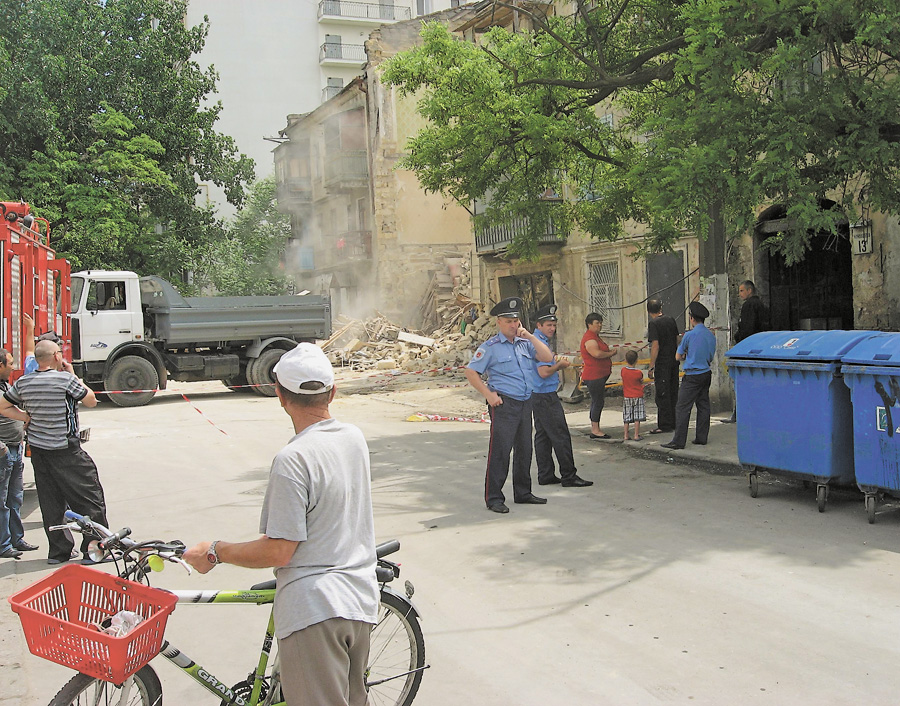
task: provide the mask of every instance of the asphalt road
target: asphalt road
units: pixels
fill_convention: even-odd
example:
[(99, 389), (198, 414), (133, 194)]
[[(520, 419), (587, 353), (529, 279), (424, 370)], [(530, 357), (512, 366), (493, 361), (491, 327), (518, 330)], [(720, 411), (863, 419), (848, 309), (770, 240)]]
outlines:
[[(481, 408), (463, 387), (428, 390), (348, 395), (335, 401), (334, 416), (360, 425), (370, 442), (377, 537), (401, 540), (402, 577), (416, 584), (414, 600), (424, 617), (428, 669), (416, 703), (431, 706), (567, 705), (680, 703), (895, 704), (900, 687), (900, 649), (897, 645), (900, 512), (882, 512), (876, 525), (868, 525), (858, 494), (833, 492), (826, 513), (817, 513), (813, 496), (797, 484), (766, 480), (757, 499), (748, 497), (745, 477), (710, 474), (687, 466), (630, 456), (621, 445), (574, 436), (579, 474), (597, 483), (588, 489), (534, 488), (550, 500), (546, 506), (513, 506), (505, 517), (486, 512), (482, 499), (488, 424), (405, 421), (413, 411), (461, 415)], [(214, 384), (180, 385), (196, 408), (171, 392), (143, 408), (121, 409), (105, 404), (82, 413), (83, 424), (93, 427), (88, 449), (100, 466), (113, 525), (130, 525), (136, 538), (245, 539), (255, 537), (270, 458), (292, 433), (277, 400), (226, 392)], [(167, 638), (226, 681), (240, 681), (253, 666), (267, 615), (255, 606), (179, 606), (170, 618)], [(0, 660), (5, 688), (0, 693), (2, 706), (45, 704), (72, 673), (28, 654), (15, 615), (0, 610)], [(201, 578), (171, 565), (156, 583), (169, 588), (241, 588), (269, 577), (270, 573), (223, 566)], [(50, 571), (42, 550), (20, 562), (0, 562), (0, 581), (5, 597)], [(202, 689), (158, 659), (167, 704), (210, 703)], [(27, 498), (27, 538), (46, 547), (32, 492)], [(588, 429), (585, 412), (570, 415), (573, 432)]]

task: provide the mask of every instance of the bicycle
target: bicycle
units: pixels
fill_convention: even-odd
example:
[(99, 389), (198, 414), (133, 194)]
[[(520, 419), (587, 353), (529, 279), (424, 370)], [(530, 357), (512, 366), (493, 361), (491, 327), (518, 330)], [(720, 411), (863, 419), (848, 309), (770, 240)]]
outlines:
[[(414, 589), (409, 581), (405, 581), (405, 595), (396, 592), (388, 584), (400, 575), (400, 566), (383, 558), (399, 550), (399, 542), (394, 540), (377, 546), (377, 577), (380, 585), (381, 599), (377, 625), (373, 629), (366, 678), (370, 705), (409, 706), (415, 698), (425, 669), (424, 639), (417, 610), (411, 601)], [(190, 574), (190, 568), (181, 558), (186, 546), (178, 541), (165, 542), (158, 540), (136, 542), (129, 538), (131, 531), (128, 527), (114, 533), (88, 518), (66, 511), (67, 524), (51, 528), (79, 532), (96, 538), (91, 543), (90, 556), (95, 562), (110, 558), (115, 562), (117, 577), (148, 586), (151, 571), (161, 571), (167, 561), (182, 564)], [(158, 653), (217, 697), (222, 706), (283, 706), (278, 655), (272, 659), (272, 668), (268, 669), (274, 636), (274, 618), (271, 610), (257, 665), (244, 680), (229, 686), (162, 637)], [(150, 664), (145, 664), (118, 684), (84, 673), (77, 674), (60, 689), (48, 706), (101, 706), (162, 706), (162, 684)], [(177, 603), (270, 605), (274, 603), (275, 579), (251, 586), (249, 590), (211, 591), (207, 590), (167, 591), (177, 597)], [(9, 599), (16, 610), (15, 600), (25, 589)], [(104, 573), (78, 567), (95, 575)], [(55, 662), (59, 659), (34, 652)], [(157, 592), (164, 589), (143, 589)]]

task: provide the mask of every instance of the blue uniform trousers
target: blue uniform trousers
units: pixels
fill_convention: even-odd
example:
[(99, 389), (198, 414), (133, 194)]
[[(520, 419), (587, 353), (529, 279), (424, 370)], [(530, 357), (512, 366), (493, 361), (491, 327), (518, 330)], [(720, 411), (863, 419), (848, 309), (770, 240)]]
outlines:
[(521, 401), (501, 394), (502, 404), (489, 408), (491, 420), (491, 430), (485, 484), (485, 502), (488, 507), (506, 500), (502, 490), (509, 473), (509, 462), (511, 452), (513, 459), (513, 495), (515, 500), (519, 500), (532, 494), (530, 471), (532, 456), (532, 399)]
[(686, 374), (681, 383), (676, 410), (676, 429), (671, 443), (684, 447), (687, 441), (688, 429), (692, 408), (696, 404), (697, 410), (695, 440), (703, 445), (707, 442), (710, 427), (711, 411), (709, 393), (711, 382), (711, 372), (695, 374)]
[(563, 479), (572, 478), (576, 475), (571, 439), (563, 408), (556, 392), (534, 393), (532, 397), (533, 419), (535, 432), (534, 437), (534, 453), (537, 464), (539, 483), (547, 483), (555, 476), (555, 468), (552, 455), (555, 451), (560, 470), (560, 474)]

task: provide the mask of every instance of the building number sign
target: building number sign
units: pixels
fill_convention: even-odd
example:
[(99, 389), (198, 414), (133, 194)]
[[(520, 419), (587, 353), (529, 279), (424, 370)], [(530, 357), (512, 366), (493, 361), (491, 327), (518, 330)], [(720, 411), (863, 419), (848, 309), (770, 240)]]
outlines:
[(854, 255), (872, 254), (873, 250), (873, 237), (871, 231), (863, 234), (856, 234), (854, 233), (851, 239), (852, 243), (852, 251)]

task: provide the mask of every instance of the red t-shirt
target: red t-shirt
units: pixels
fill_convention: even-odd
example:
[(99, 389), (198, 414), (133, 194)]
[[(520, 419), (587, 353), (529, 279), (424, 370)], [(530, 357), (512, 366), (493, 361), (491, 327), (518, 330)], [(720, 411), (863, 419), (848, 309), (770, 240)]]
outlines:
[(612, 370), (611, 358), (596, 359), (587, 351), (586, 342), (590, 340), (595, 340), (602, 352), (609, 352), (609, 348), (598, 335), (587, 330), (582, 339), (580, 349), (583, 361), (582, 380), (596, 380), (610, 375)]
[(625, 398), (638, 398), (643, 397), (644, 386), (643, 385), (643, 371), (629, 367), (622, 367), (621, 375), (623, 386), (623, 394)]

